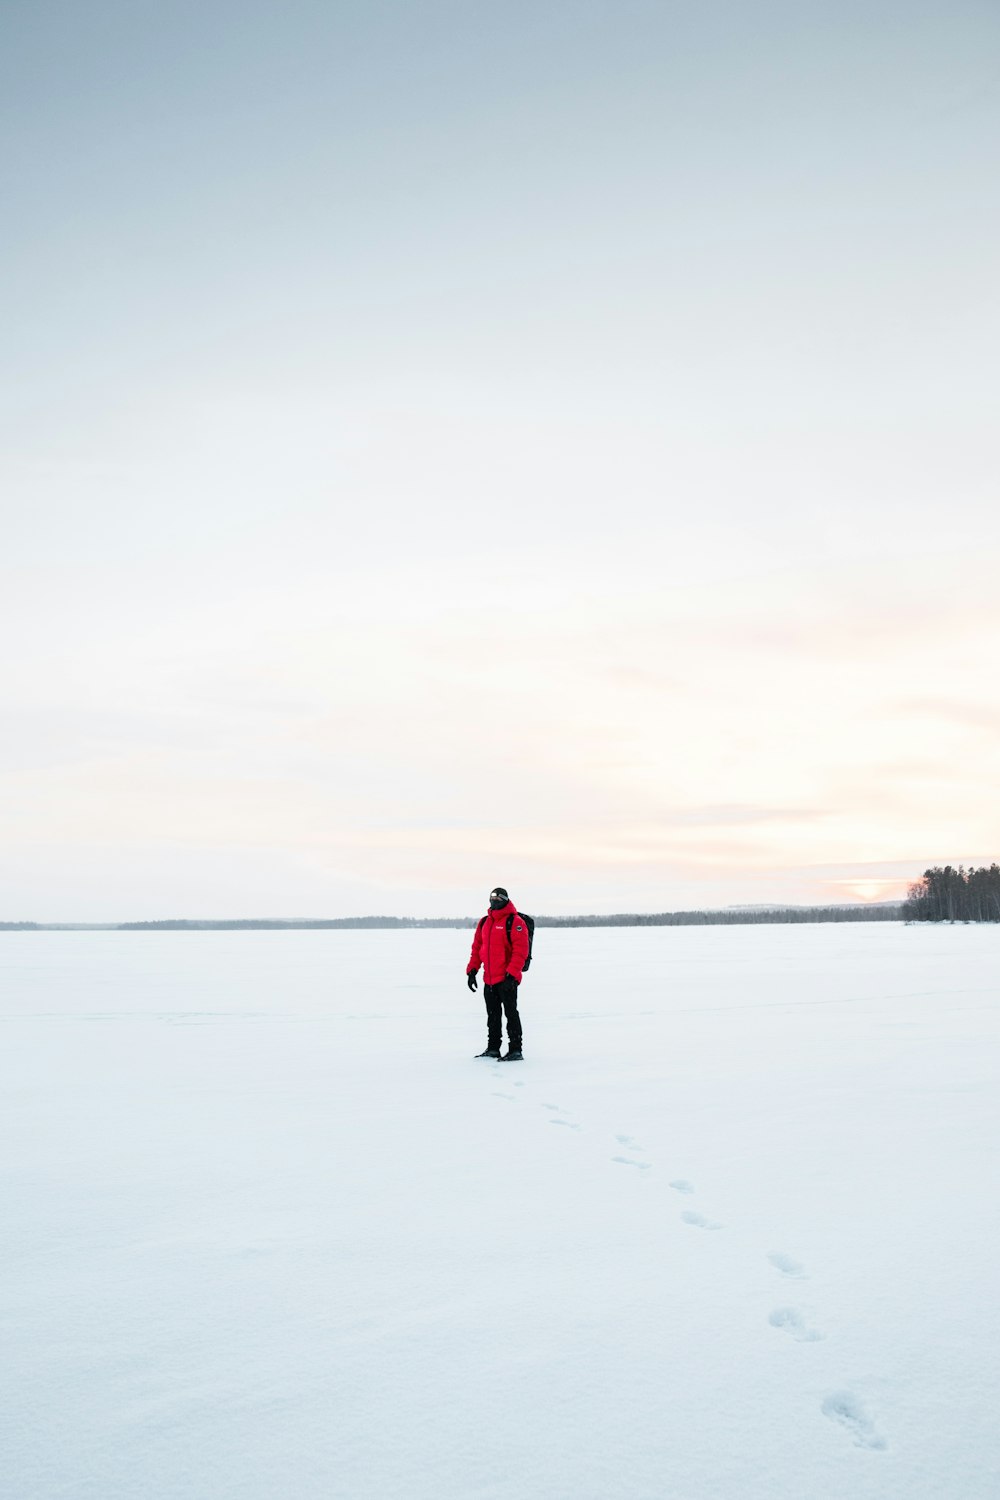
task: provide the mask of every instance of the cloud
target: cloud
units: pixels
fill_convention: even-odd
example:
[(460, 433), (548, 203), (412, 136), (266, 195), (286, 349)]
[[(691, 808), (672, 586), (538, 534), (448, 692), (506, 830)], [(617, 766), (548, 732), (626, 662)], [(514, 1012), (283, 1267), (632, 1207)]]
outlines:
[(635, 902), (689, 904), (692, 891), (739, 899), (778, 872), (781, 898), (828, 889), (815, 867), (912, 860), (913, 868), (1000, 840), (1000, 807), (992, 758), (994, 615), (987, 603), (966, 618), (932, 596), (915, 607), (924, 573), (886, 585), (885, 601), (872, 597), (870, 574), (841, 567), (694, 586), (656, 587), (654, 557), (644, 558), (626, 588), (616, 572), (568, 565), (550, 579), (529, 569), (505, 583), (503, 567), (455, 575), (451, 557), (317, 581), (228, 582), (215, 598), (180, 599), (121, 630), (114, 616), (85, 616), (51, 657), (54, 628), (6, 674), (4, 840), (11, 862), (33, 847), (50, 848), (53, 870), (84, 847), (186, 849), (201, 859), (226, 849), (302, 872), (302, 889), (356, 890), (361, 910), (376, 890), (417, 911), (425, 889), (450, 900), (499, 861), (540, 893), (616, 888)]
[(887, 711), (904, 718), (913, 718), (964, 730), (981, 731), (995, 736), (1000, 730), (1000, 704), (990, 700), (957, 700), (945, 697), (918, 697), (896, 702), (888, 706)]

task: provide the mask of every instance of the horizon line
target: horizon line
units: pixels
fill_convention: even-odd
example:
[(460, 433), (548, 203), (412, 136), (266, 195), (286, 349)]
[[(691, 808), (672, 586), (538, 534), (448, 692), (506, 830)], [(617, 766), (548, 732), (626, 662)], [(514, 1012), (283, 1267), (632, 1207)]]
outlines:
[[(280, 930), (436, 927), (440, 928), (473, 926), (481, 919), (477, 916), (423, 917), (371, 914), (347, 917), (164, 918), (99, 922), (0, 920), (0, 931), (244, 930)], [(684, 908), (653, 912), (584, 913), (561, 915), (540, 915), (532, 920), (541, 927), (573, 926), (649, 925), (679, 923), (685, 918), (754, 923), (782, 913), (795, 913), (800, 921), (804, 914), (829, 913), (850, 914), (902, 911), (903, 899), (876, 902), (778, 903), (739, 904), (722, 907)]]

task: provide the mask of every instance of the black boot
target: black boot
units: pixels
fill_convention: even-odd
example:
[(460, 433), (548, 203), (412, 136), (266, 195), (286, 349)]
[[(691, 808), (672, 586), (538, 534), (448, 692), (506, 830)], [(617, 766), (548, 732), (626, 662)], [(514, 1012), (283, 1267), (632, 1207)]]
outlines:
[(499, 1047), (494, 1048), (488, 1045), (484, 1051), (475, 1056), (479, 1058), (483, 1058), (500, 1059), (500, 1052)]
[(518, 1061), (523, 1060), (523, 1054), (519, 1047), (515, 1049), (509, 1046), (508, 1052), (500, 1057), (500, 1061), (507, 1062)]

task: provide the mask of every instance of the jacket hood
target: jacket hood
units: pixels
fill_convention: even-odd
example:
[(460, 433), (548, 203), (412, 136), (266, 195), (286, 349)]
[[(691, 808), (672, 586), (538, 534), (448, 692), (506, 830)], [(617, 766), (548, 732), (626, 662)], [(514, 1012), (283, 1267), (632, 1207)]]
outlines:
[(508, 915), (515, 913), (516, 909), (513, 902), (509, 900), (504, 906), (499, 908), (490, 908), (487, 915), (492, 918), (506, 917)]

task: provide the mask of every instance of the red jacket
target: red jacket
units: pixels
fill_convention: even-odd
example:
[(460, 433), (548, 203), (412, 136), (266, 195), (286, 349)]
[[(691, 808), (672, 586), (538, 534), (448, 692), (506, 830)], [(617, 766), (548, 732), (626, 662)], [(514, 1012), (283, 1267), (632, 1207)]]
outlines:
[[(509, 973), (519, 985), (529, 949), (529, 934), (526, 926), (517, 913), (513, 903), (509, 902), (498, 911), (490, 911), (477, 926), (467, 970), (468, 974), (477, 973), (481, 962), (484, 969), (484, 983), (491, 985), (500, 984)], [(512, 916), (510, 941), (507, 936), (507, 920)]]

